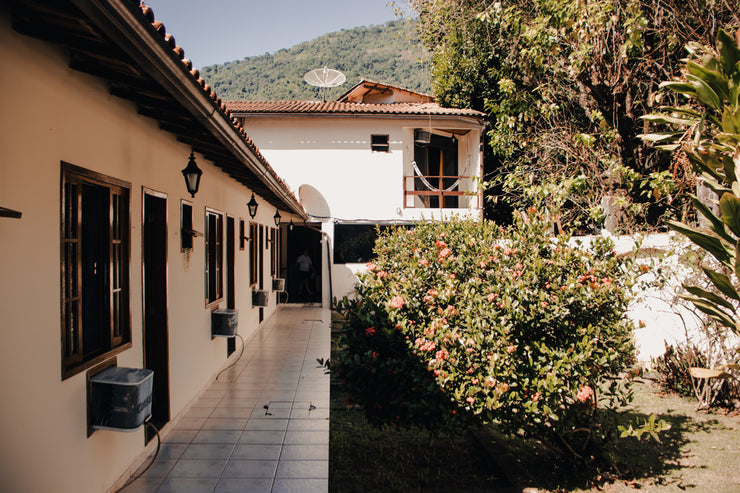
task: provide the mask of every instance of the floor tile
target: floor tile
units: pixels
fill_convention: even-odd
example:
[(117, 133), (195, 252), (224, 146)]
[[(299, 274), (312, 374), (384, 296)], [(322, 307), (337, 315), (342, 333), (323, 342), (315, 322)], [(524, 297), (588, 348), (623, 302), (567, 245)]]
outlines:
[(280, 455), (281, 445), (277, 444), (237, 444), (232, 453), (231, 458), (233, 460), (278, 460)]
[(291, 430), (286, 432), (284, 443), (287, 444), (302, 444), (306, 445), (315, 444), (321, 444), (328, 443), (329, 437), (329, 431), (299, 431)]
[(227, 463), (222, 475), (222, 477), (227, 478), (274, 478), (278, 462), (275, 460), (271, 461), (265, 460), (230, 460)]
[(238, 444), (276, 444), (280, 445), (283, 443), (285, 435), (285, 431), (281, 430), (245, 430), (242, 434), (239, 440)]
[[(271, 479), (256, 479), (222, 478), (217, 484), (213, 492), (214, 493), (270, 493), (271, 491), (273, 480)], [(307, 489), (306, 493), (311, 493)]]
[(193, 439), (192, 443), (212, 443), (233, 444), (237, 442), (241, 435), (241, 431), (237, 431), (231, 430), (227, 431), (211, 430), (200, 430)]
[(288, 426), (288, 430), (295, 431), (329, 431), (330, 422), (328, 418), (326, 419), (295, 419), (289, 420)]
[(157, 490), (157, 493), (211, 493), (215, 487), (218, 480), (218, 478), (186, 478), (170, 477), (165, 479)]
[(286, 430), (288, 423), (288, 419), (249, 419), (246, 425), (245, 430)]
[(328, 445), (319, 444), (309, 445), (297, 445), (287, 444), (283, 446), (280, 458), (281, 461), (288, 460), (314, 460), (329, 461), (329, 449)]
[(181, 458), (186, 460), (191, 459), (227, 459), (232, 453), (234, 446), (231, 444), (199, 443), (191, 443), (184, 452)]
[(296, 461), (279, 461), (276, 478), (307, 479), (317, 479), (328, 478), (328, 461), (313, 461), (300, 460)]
[(276, 479), (271, 491), (273, 493), (327, 493), (327, 479)]
[(175, 429), (170, 431), (163, 440), (163, 443), (175, 443), (186, 444), (190, 443), (198, 432), (198, 430), (183, 430)]
[(202, 430), (230, 431), (243, 430), (248, 419), (243, 418), (209, 418), (203, 423)]
[(168, 477), (173, 478), (220, 478), (227, 460), (224, 459), (216, 460), (210, 459), (206, 460), (196, 459), (180, 459), (170, 472)]
[(253, 407), (240, 407), (218, 406), (211, 414), (210, 418), (221, 419), (236, 419), (247, 418), (252, 414)]

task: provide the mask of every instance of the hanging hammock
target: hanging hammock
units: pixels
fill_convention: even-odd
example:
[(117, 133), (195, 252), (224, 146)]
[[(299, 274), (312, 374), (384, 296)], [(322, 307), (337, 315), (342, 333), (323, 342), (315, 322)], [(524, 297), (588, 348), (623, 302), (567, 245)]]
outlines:
[[(458, 187), (462, 177), (457, 178), (454, 183), (450, 186), (444, 189), (440, 189), (435, 187), (428, 181), (424, 175), (419, 169), (416, 162), (412, 160), (412, 165), (415, 173), (425, 186), (429, 190), (435, 192), (448, 192), (453, 190)], [(464, 174), (467, 170), (467, 164), (463, 173)]]

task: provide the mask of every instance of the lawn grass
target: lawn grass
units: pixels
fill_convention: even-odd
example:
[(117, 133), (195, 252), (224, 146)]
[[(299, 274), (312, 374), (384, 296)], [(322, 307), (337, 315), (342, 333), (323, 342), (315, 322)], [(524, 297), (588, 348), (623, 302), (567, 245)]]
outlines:
[(635, 398), (631, 405), (611, 416), (616, 424), (645, 419), (653, 412), (671, 425), (671, 429), (662, 433), (660, 443), (651, 438), (616, 438), (604, 446), (599, 457), (581, 462), (567, 460), (537, 441), (503, 437), (490, 429), (467, 432), (455, 437), (436, 434), (420, 429), (376, 428), (367, 423), (362, 410), (346, 406), (341, 388), (333, 381), (330, 429), (330, 491), (338, 493), (355, 492), (454, 492), (565, 491), (620, 493), (640, 489), (644, 491), (673, 492), (689, 491), (719, 493), (740, 492), (740, 417), (736, 414), (696, 412), (696, 401), (664, 393), (649, 379), (641, 379), (634, 386)]

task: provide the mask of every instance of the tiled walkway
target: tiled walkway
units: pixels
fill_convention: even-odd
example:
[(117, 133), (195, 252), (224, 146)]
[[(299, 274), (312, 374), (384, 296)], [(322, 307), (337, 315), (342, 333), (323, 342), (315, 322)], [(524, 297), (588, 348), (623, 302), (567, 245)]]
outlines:
[(219, 377), (164, 439), (158, 458), (145, 475), (124, 489), (124, 493), (147, 492), (206, 493), (249, 492), (298, 492), (305, 493), (328, 491), (329, 421), (329, 377), (317, 363), (317, 358), (328, 358), (330, 351), (330, 311), (319, 307), (283, 305), (273, 317), (254, 335), (246, 341), (245, 351), (239, 363)]

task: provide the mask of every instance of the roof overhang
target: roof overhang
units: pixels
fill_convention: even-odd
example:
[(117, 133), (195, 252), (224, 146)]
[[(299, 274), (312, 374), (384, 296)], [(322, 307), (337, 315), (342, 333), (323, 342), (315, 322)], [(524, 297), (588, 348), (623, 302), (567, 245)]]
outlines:
[(150, 8), (140, 5), (138, 0), (71, 0), (65, 3), (54, 0), (18, 0), (11, 5), (14, 29), (21, 33), (60, 45), (70, 53), (70, 67), (106, 80), (113, 95), (135, 102), (140, 114), (156, 119), (162, 129), (175, 135), (179, 141), (187, 144), (232, 177), (279, 209), (292, 212), (306, 219), (306, 214), (298, 200), (269, 165), (234, 117), (184, 56), (184, 51), (175, 44), (174, 38), (165, 32), (164, 25), (155, 21)]

